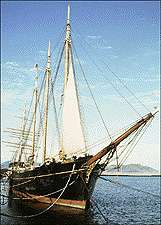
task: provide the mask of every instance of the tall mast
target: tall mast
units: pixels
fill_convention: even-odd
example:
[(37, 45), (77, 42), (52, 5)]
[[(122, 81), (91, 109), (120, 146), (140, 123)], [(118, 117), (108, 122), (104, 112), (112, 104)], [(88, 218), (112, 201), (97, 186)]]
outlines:
[(32, 163), (34, 163), (35, 146), (35, 137), (36, 121), (36, 116), (37, 108), (38, 92), (38, 64), (36, 64), (35, 67), (36, 72), (35, 81), (34, 95), (35, 99), (34, 109), (33, 120), (33, 126), (32, 141)]
[[(64, 91), (65, 89), (67, 84), (69, 72), (69, 51), (71, 43), (71, 34), (70, 19), (70, 4), (68, 0), (68, 9), (67, 14), (66, 29), (65, 44), (64, 48), (65, 50), (65, 58), (64, 73)], [(61, 149), (59, 153), (60, 159), (64, 159), (64, 150), (62, 146)]]
[(71, 34), (70, 19), (70, 4), (68, 0), (68, 7), (67, 18), (66, 27), (66, 31), (65, 46), (65, 75), (64, 86), (65, 88), (67, 83), (69, 71), (69, 54), (71, 42)]
[(82, 126), (80, 110), (78, 95), (74, 68), (72, 51), (71, 38), (70, 14), (70, 5), (68, 0), (68, 10), (67, 14), (66, 31), (65, 42), (64, 51), (65, 55), (64, 76), (64, 89), (63, 102), (62, 123), (62, 139), (61, 148), (59, 154), (60, 159), (65, 160), (63, 159), (71, 157), (76, 154), (76, 152), (81, 151), (83, 154), (83, 150), (85, 150), (85, 140)]
[(44, 121), (44, 129), (43, 136), (44, 134), (43, 139), (43, 154), (44, 152), (43, 158), (44, 163), (46, 159), (46, 149), (47, 137), (47, 133), (48, 117), (48, 105), (49, 89), (49, 83), (51, 76), (51, 45), (49, 40), (48, 53), (48, 58), (46, 70), (46, 78), (45, 95), (45, 104)]

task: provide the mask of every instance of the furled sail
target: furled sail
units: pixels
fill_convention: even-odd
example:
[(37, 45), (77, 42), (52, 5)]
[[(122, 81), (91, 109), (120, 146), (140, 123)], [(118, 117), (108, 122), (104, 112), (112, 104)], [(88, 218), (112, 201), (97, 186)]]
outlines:
[(75, 81), (73, 65), (71, 51), (69, 48), (68, 74), (64, 87), (64, 102), (63, 106), (62, 123), (62, 151), (66, 156), (71, 155), (81, 150), (85, 150), (85, 143), (81, 122), (81, 117), (80, 113), (79, 104), (76, 86), (76, 81)]

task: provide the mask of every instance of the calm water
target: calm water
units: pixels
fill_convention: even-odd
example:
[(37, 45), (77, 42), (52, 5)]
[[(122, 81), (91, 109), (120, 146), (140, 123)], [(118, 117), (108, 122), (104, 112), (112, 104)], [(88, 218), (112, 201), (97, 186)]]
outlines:
[[(80, 217), (68, 216), (59, 216), (48, 214), (40, 216), (35, 219), (27, 219), (23, 220), (18, 219), (14, 219), (3, 217), (1, 219), (1, 225), (89, 225), (104, 225), (102, 224), (117, 225), (121, 224), (128, 225), (148, 225), (153, 224), (157, 225), (161, 224), (160, 221), (160, 198), (140, 192), (117, 186), (109, 182), (99, 179), (97, 182), (95, 190), (93, 194), (93, 198), (96, 203), (97, 201), (97, 207), (94, 203), (88, 211), (86, 215)], [(110, 179), (118, 181), (136, 188), (158, 195), (160, 195), (160, 177), (110, 177)], [(9, 209), (6, 205), (2, 207), (2, 212), (12, 214), (10, 213), (17, 214), (13, 209)], [(98, 209), (98, 205), (103, 215), (103, 217), (100, 213)]]

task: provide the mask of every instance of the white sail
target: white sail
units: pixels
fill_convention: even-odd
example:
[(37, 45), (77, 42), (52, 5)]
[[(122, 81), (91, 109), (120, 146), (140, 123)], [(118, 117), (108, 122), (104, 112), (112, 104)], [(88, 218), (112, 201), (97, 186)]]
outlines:
[(85, 150), (85, 142), (81, 123), (81, 119), (78, 99), (74, 74), (71, 53), (69, 50), (69, 70), (68, 77), (65, 84), (64, 91), (64, 102), (63, 106), (62, 123), (63, 121), (62, 128), (62, 150), (65, 156), (66, 155), (71, 155), (81, 150)]

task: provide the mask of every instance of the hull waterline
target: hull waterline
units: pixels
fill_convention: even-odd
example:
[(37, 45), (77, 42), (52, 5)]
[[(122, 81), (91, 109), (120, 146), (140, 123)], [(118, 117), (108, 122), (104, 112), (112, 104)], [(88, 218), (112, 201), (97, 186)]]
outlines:
[[(97, 178), (100, 171), (100, 167), (101, 166), (97, 165), (90, 170), (92, 171), (83, 170), (82, 166), (86, 160), (85, 158), (79, 160), (75, 163), (76, 167), (75, 172), (71, 175), (71, 179), (67, 187), (60, 198), (61, 193), (67, 182), (71, 173), (71, 170), (73, 163), (67, 163), (64, 165), (58, 165), (54, 164), (43, 167), (38, 168), (35, 170), (22, 173), (18, 174), (14, 174), (10, 180), (10, 196), (12, 196), (14, 203), (24, 205), (33, 209), (45, 209), (52, 205), (51, 210), (53, 211), (71, 213), (83, 213), (89, 206), (91, 196), (94, 189)], [(54, 174), (53, 176), (50, 174)], [(67, 172), (70, 171), (70, 173)]]

